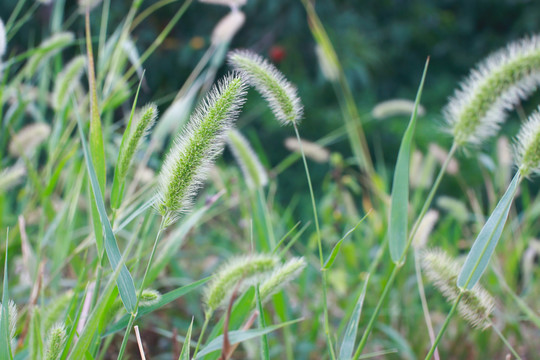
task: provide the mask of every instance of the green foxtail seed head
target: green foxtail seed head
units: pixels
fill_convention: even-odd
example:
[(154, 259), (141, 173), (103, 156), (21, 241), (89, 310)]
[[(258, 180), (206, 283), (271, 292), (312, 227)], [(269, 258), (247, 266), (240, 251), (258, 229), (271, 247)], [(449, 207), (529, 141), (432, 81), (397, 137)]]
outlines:
[(242, 73), (246, 78), (250, 85), (254, 86), (268, 103), (275, 116), (282, 124), (287, 125), (297, 124), (300, 120), (303, 114), (303, 107), (297, 93), (296, 87), (288, 81), (282, 73), (273, 65), (262, 57), (252, 52), (245, 50), (237, 50), (229, 53), (228, 57), (228, 61), (231, 66)]
[(512, 108), (519, 100), (527, 97), (531, 92), (535, 90), (540, 82), (540, 36), (533, 36), (510, 44), (505, 48), (491, 55), (474, 69), (455, 92), (444, 110), (444, 116), (457, 145), (462, 146), (469, 144), (476, 145), (497, 132), (500, 125), (505, 119), (505, 111)]
[[(404, 99), (394, 99), (380, 102), (373, 108), (371, 113), (373, 118), (380, 120), (396, 116), (411, 116), (414, 110), (415, 106), (415, 102), (410, 100)], [(420, 104), (417, 111), (417, 116), (421, 116), (425, 115), (425, 108)]]
[(161, 300), (161, 293), (156, 290), (152, 289), (144, 289), (141, 295), (140, 304), (141, 307), (145, 307), (153, 305), (157, 303)]
[(86, 57), (81, 55), (76, 57), (69, 62), (64, 69), (57, 76), (52, 97), (52, 105), (55, 110), (58, 111), (62, 109), (67, 105), (70, 96), (77, 86), (84, 71), (86, 63)]
[(45, 123), (35, 123), (26, 126), (17, 132), (12, 138), (8, 149), (10, 154), (14, 156), (22, 156), (23, 154), (28, 155), (30, 154), (49, 137), (51, 130), (50, 126)]
[(246, 4), (247, 0), (199, 0), (199, 2), (217, 5), (229, 6), (232, 10), (237, 9)]
[(66, 334), (65, 325), (62, 323), (55, 323), (48, 332), (47, 338), (46, 353), (45, 360), (59, 360), (63, 351), (66, 338)]
[[(316, 162), (321, 163), (327, 163), (330, 159), (330, 151), (326, 148), (316, 143), (307, 140), (301, 139), (302, 146), (305, 156)], [(295, 137), (290, 137), (285, 139), (285, 147), (289, 150), (294, 152), (301, 153), (301, 148), (297, 138)]]
[(303, 257), (294, 258), (281, 265), (274, 270), (268, 278), (261, 283), (259, 288), (261, 301), (265, 301), (272, 295), (279, 291), (284, 286), (298, 276), (307, 265)]
[(243, 290), (257, 282), (264, 274), (275, 268), (279, 261), (276, 256), (269, 254), (253, 254), (255, 255), (240, 256), (231, 259), (217, 270), (214, 277), (205, 290), (204, 299), (209, 313), (214, 311), (228, 302), (232, 293), (239, 282), (242, 281), (239, 291)]
[(460, 264), (456, 261), (447, 255), (444, 251), (435, 249), (422, 251), (422, 265), (426, 275), (446, 298), (449, 302), (453, 302), (459, 295), (461, 291), (465, 292), (458, 306), (458, 311), (463, 318), (472, 326), (483, 330), (490, 326), (491, 323), (489, 317), (494, 308), (494, 299), (484, 288), (477, 284), (470, 290), (462, 290), (457, 285), (457, 280), (460, 270)]
[(540, 112), (537, 111), (530, 115), (527, 121), (522, 125), (517, 137), (516, 146), (517, 161), (521, 174), (526, 177), (533, 173), (540, 174)]
[(4, 169), (0, 172), (0, 192), (4, 192), (10, 189), (19, 184), (26, 173), (26, 170), (24, 166), (20, 164), (18, 164), (11, 167)]
[(228, 131), (238, 116), (239, 111), (245, 100), (245, 85), (243, 79), (235, 73), (226, 77), (211, 89), (205, 100), (200, 104), (191, 117), (184, 131), (175, 139), (175, 143), (166, 158), (159, 177), (156, 208), (166, 219), (166, 223), (170, 223), (176, 219), (182, 211), (186, 210), (191, 204), (196, 191), (201, 185), (207, 170), (217, 156), (221, 153)]
[(61, 32), (53, 35), (47, 39), (42, 42), (39, 46), (36, 52), (31, 56), (26, 65), (26, 75), (29, 77), (33, 76), (40, 65), (48, 59), (53, 56), (59, 52), (65, 47), (72, 43), (74, 39), (73, 33), (69, 32)]
[[(9, 326), (8, 331), (9, 338), (11, 342), (13, 348), (15, 338), (17, 323), (18, 315), (18, 311), (15, 303), (11, 300), (9, 300), (8, 303), (7, 312), (8, 322)], [(0, 303), (0, 315), (1, 317), (3, 313), (3, 309), (1, 301)]]
[(126, 176), (135, 154), (146, 136), (154, 124), (158, 115), (157, 106), (153, 103), (145, 106), (135, 114), (131, 126), (129, 135), (126, 140), (124, 145), (119, 154), (118, 165), (118, 171), (119, 181), (123, 182)]
[(246, 182), (250, 189), (254, 189), (264, 187), (268, 182), (268, 177), (266, 171), (260, 162), (257, 156), (247, 140), (243, 137), (239, 131), (233, 129), (228, 132), (228, 144), (232, 151), (237, 161), (240, 166)]

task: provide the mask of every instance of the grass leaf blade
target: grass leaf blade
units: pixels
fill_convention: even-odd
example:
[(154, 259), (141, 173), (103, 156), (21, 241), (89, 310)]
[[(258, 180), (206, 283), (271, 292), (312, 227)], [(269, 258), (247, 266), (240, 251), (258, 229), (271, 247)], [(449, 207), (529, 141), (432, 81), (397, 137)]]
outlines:
[(500, 238), (506, 222), (513, 199), (522, 178), (519, 171), (518, 171), (512, 180), (507, 190), (486, 222), (475, 241), (465, 261), (458, 278), (457, 285), (462, 288), (470, 290), (476, 285), (489, 263), (489, 261)]
[(413, 112), (408, 126), (403, 137), (400, 147), (396, 164), (393, 181), (391, 199), (389, 225), (389, 247), (392, 260), (395, 263), (399, 263), (406, 249), (407, 243), (408, 212), (409, 194), (409, 170), (410, 154), (416, 123), (418, 110), (423, 88), (429, 62), (429, 57), (425, 65), (420, 85), (417, 93)]
[(8, 257), (8, 246), (7, 235), (6, 238), (6, 248), (5, 257), (4, 272), (3, 281), (2, 302), (0, 318), (0, 359), (12, 359), (11, 347), (10, 340), (9, 321), (8, 316), (8, 304), (9, 300), (8, 291), (8, 269), (7, 265)]
[(364, 221), (369, 214), (369, 211), (360, 221), (341, 238), (336, 244), (332, 250), (323, 267), (324, 270), (327, 270), (332, 266), (344, 240), (357, 229), (360, 224)]
[[(104, 245), (106, 254), (113, 269), (116, 269), (122, 258), (121, 254), (118, 247), (116, 239), (106, 212), (105, 206), (97, 177), (96, 173), (94, 169), (91, 156), (90, 151), (83, 132), (81, 118), (77, 115), (78, 127), (86, 163), (89, 174), (91, 186), (94, 194), (94, 198), (105, 237), (104, 238)], [(137, 298), (134, 283), (130, 273), (126, 266), (123, 264), (118, 277), (117, 282), (118, 289), (123, 303), (128, 312), (134, 311)]]
[(193, 317), (192, 320), (187, 332), (183, 346), (178, 360), (190, 360), (190, 353), (191, 337), (193, 325)]

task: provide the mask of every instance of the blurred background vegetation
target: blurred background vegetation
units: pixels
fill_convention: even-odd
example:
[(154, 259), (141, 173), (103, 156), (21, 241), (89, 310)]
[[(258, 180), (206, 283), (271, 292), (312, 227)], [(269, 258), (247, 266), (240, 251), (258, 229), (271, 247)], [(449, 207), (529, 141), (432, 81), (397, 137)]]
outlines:
[[(416, 147), (426, 155), (430, 143), (436, 143), (447, 149), (452, 139), (444, 134), (442, 109), (458, 84), (480, 60), (509, 42), (537, 32), (540, 2), (523, 0), (436, 1), (418, 0), (322, 1), (315, 1), (316, 9), (335, 47), (361, 115), (371, 154), (388, 193), (399, 145), (409, 117), (403, 116), (374, 121), (370, 112), (378, 102), (395, 98), (414, 99), (426, 57), (431, 58), (422, 100), (426, 113), (419, 121), (415, 138)], [(305, 115), (300, 128), (302, 137), (313, 142), (343, 126), (343, 115), (332, 85), (321, 72), (305, 11), (300, 0), (249, 0), (242, 9), (246, 15), (246, 22), (230, 44), (230, 48), (249, 48), (272, 60), (291, 82), (296, 84), (305, 107)], [(194, 1), (186, 13), (164, 42), (144, 64), (146, 72), (139, 105), (155, 100), (163, 113), (209, 46), (212, 30), (229, 9)], [(357, 180), (358, 173), (349, 160), (352, 156), (346, 136), (342, 135), (327, 147), (333, 152), (332, 162), (310, 164), (326, 244), (329, 248), (355, 221), (340, 218), (340, 208), (345, 187), (362, 214), (369, 209)], [(219, 208), (206, 219), (211, 224), (192, 234), (193, 238), (180, 256), (183, 263), (172, 263), (167, 275), (174, 279), (201, 278), (218, 262), (210, 253), (225, 258), (236, 252), (228, 240), (245, 249), (247, 242), (237, 231), (239, 226), (247, 233), (248, 204), (234, 213), (225, 213), (231, 208)], [(377, 236), (368, 236), (371, 230), (363, 230), (353, 244), (343, 245), (344, 264), (332, 273), (329, 303), (337, 305), (330, 316), (335, 319), (342, 318), (349, 308), (361, 277), (377, 250), (383, 229), (377, 227), (376, 217), (371, 224)], [(258, 95), (252, 91), (237, 125), (251, 142), (267, 169), (272, 169), (291, 153), (283, 144), (293, 133), (290, 128), (281, 127)], [(491, 140), (471, 156), (459, 156), (460, 175), (444, 180), (439, 193), (462, 200), (472, 195), (463, 191), (463, 183), (482, 201), (480, 211), (488, 212), (496, 198), (486, 188), (486, 179), (496, 182), (496, 142)], [(311, 209), (302, 164), (298, 161), (277, 177), (279, 185), (273, 210), (281, 216), (278, 233), (283, 234), (298, 221), (309, 221)], [(423, 318), (409, 274), (390, 298), (390, 306), (382, 312), (395, 320), (412, 343), (422, 349), (427, 341), (425, 334), (415, 334)], [(17, 54), (35, 46), (51, 34), (52, 4), (39, 6), (29, 22), (9, 42), (9, 52)], [(474, 238), (477, 222), (469, 218), (459, 219), (459, 206), (457, 211), (442, 220), (430, 241), (439, 246), (450, 248), (469, 248), (461, 240)], [(132, 35), (139, 52), (144, 52), (163, 29), (182, 2), (176, 1), (153, 14), (135, 29)], [(181, 316), (170, 319), (163, 316), (154, 322), (173, 322), (174, 327), (185, 329), (193, 314), (201, 316), (199, 296), (191, 293), (183, 303)], [(538, 94), (512, 112), (501, 133), (510, 139), (515, 135), (520, 123), (540, 102)], [(78, 14), (77, 1), (66, 1), (66, 23), (79, 39), (84, 39), (83, 22)], [(317, 325), (307, 323), (300, 333), (310, 335), (299, 341), (298, 354), (316, 353)], [(110, 1), (110, 29), (115, 29), (125, 16), (132, 1)], [(490, 335), (468, 332), (467, 324), (460, 324), (460, 335), (453, 338), (456, 344), (466, 338), (474, 338), (469, 344), (489, 347)], [(238, 170), (223, 166), (221, 176), (232, 188), (231, 194), (242, 193)], [(318, 276), (312, 272), (301, 279), (299, 299), (312, 297), (309, 285)], [(5, 20), (16, 5), (17, 0), (1, 0), (0, 17)], [(526, 283), (520, 288), (521, 273), (510, 271), (511, 287), (527, 293)], [(532, 198), (539, 188), (538, 181), (522, 184), (527, 199)], [(296, 251), (314, 250), (314, 241), (298, 241)], [(95, 36), (100, 25), (100, 11), (93, 11), (91, 20)], [(522, 251), (518, 251), (509, 259), (511, 269), (518, 269)], [(131, 104), (128, 100), (118, 111), (115, 121), (122, 121)], [(459, 359), (461, 353), (475, 353), (471, 347), (453, 351), (451, 344), (447, 348)], [(515, 337), (526, 337), (516, 320), (511, 331)], [(82, 40), (79, 49), (73, 48), (66, 51), (66, 58), (84, 52)], [(370, 315), (376, 300), (375, 296), (366, 300), (366, 314)], [(149, 163), (154, 170), (159, 170), (161, 156), (157, 156)], [(233, 163), (232, 155), (226, 151), (220, 165)], [(400, 308), (410, 306), (406, 319), (398, 318)], [(381, 285), (374, 279), (372, 293), (379, 293)], [(218, 77), (230, 70), (224, 63), (219, 69)], [(504, 184), (496, 183), (496, 193), (504, 192)], [(380, 328), (392, 338), (392, 328)], [(413, 202), (420, 203), (422, 197), (413, 195)], [(386, 268), (375, 276), (384, 279)], [(144, 1), (141, 11), (153, 2)], [(501, 347), (493, 346), (493, 353), (497, 354)], [(198, 206), (206, 200), (201, 195)], [(533, 224), (531, 234), (539, 228)], [(161, 285), (165, 288), (169, 285), (165, 280)], [(33, 7), (33, 1), (24, 6)], [(356, 181), (347, 181), (348, 175)]]

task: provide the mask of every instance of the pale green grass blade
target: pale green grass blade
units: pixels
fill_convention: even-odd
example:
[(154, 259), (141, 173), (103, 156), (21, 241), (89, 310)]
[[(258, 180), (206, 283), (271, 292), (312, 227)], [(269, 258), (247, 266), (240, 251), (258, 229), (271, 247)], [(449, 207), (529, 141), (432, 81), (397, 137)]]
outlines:
[[(90, 96), (90, 151), (96, 175), (101, 192), (104, 192), (106, 183), (106, 172), (105, 155), (102, 130), (98, 104), (95, 77), (94, 62), (90, 26), (89, 15), (87, 12), (86, 17), (86, 42), (88, 62), (88, 76)], [(100, 216), (95, 204), (92, 202), (92, 215), (97, 245), (100, 257), (103, 251), (103, 235), (100, 230), (100, 225), (98, 220)]]
[[(241, 342), (253, 339), (272, 332), (279, 329), (293, 324), (298, 322), (303, 319), (297, 319), (291, 321), (267, 327), (263, 329), (230, 331), (229, 334), (229, 341), (231, 345)], [(206, 355), (212, 352), (217, 351), (222, 349), (223, 341), (223, 334), (213, 340), (198, 353), (196, 359), (199, 359)]]
[(457, 285), (461, 288), (469, 290), (473, 288), (479, 280), (488, 265), (495, 248), (502, 234), (514, 196), (522, 179), (519, 170), (510, 183), (508, 188), (480, 232), (473, 245), (465, 261), (458, 278)]
[(359, 322), (369, 280), (369, 273), (364, 281), (364, 285), (359, 296), (356, 304), (350, 319), (347, 326), (343, 340), (341, 346), (339, 355), (338, 360), (352, 360), (357, 335), (358, 327)]
[(193, 317), (192, 320), (187, 332), (183, 346), (178, 360), (190, 360), (190, 353), (191, 337), (193, 325)]
[(9, 300), (8, 291), (8, 269), (7, 265), (8, 259), (8, 243), (6, 239), (5, 265), (4, 263), (3, 289), (2, 296), (2, 307), (0, 322), (0, 359), (12, 359), (11, 347), (10, 340), (9, 321), (8, 316), (8, 304)]
[(409, 123), (402, 140), (399, 151), (395, 169), (392, 188), (388, 234), (389, 238), (389, 247), (392, 260), (395, 263), (400, 263), (406, 249), (407, 243), (408, 213), (409, 193), (409, 176), (410, 154), (417, 118), (418, 108), (420, 101), (429, 62), (429, 57), (425, 65), (420, 85), (417, 93), (413, 112)]
[[(204, 278), (188, 285), (179, 288), (171, 291), (163, 295), (159, 301), (151, 306), (139, 308), (136, 319), (138, 319), (145, 315), (150, 313), (168, 304), (186, 294), (196, 289), (207, 282), (211, 278)], [(112, 325), (103, 336), (107, 336), (115, 333), (124, 329), (128, 325), (131, 315), (126, 313), (120, 320)]]
[(136, 92), (128, 122), (122, 138), (114, 173), (113, 182), (111, 193), (111, 207), (114, 209), (118, 209), (122, 200), (124, 191), (124, 179), (120, 179), (119, 174), (120, 160), (122, 152), (126, 151), (127, 142), (131, 131), (132, 122), (134, 115), (138, 99), (139, 93), (142, 83), (144, 72), (143, 73)]
[[(261, 300), (259, 290), (259, 286), (257, 285), (255, 289), (256, 293), (256, 297), (257, 307), (259, 314), (259, 329), (264, 329), (266, 326), (264, 315), (264, 311)], [(268, 339), (265, 333), (261, 337), (261, 358), (264, 360), (269, 360), (269, 350)]]
[(409, 360), (413, 360), (417, 359), (417, 358), (406, 338), (405, 338), (397, 331), (391, 327), (383, 324), (378, 324), (378, 329), (387, 335), (395, 344), (397, 348), (397, 352), (400, 359)]
[(323, 267), (324, 270), (328, 270), (331, 267), (335, 260), (338, 254), (342, 244), (345, 239), (358, 228), (358, 227), (366, 218), (369, 214), (369, 211), (360, 221), (341, 238), (336, 244), (332, 250), (332, 251), (330, 255), (327, 259)]
[[(104, 240), (105, 251), (110, 262), (112, 268), (115, 269), (119, 266), (122, 257), (118, 247), (117, 242), (107, 215), (104, 202), (96, 174), (93, 165), (90, 151), (83, 132), (81, 120), (77, 113), (77, 119), (79, 127), (79, 131), (85, 159), (90, 179), (91, 186), (94, 194), (95, 203), (98, 211), (103, 231), (105, 235)], [(125, 264), (122, 264), (119, 275), (117, 280), (117, 284), (120, 295), (126, 309), (129, 312), (135, 311), (136, 298), (136, 292), (133, 280)]]

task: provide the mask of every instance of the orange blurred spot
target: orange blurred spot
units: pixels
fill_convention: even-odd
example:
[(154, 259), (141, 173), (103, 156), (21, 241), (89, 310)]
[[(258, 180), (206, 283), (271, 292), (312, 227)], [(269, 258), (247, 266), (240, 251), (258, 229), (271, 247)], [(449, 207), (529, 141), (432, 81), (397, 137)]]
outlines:
[(205, 45), (205, 41), (203, 37), (197, 36), (193, 36), (195, 37), (192, 37), (189, 43), (189, 44), (193, 49), (198, 50), (204, 47)]

